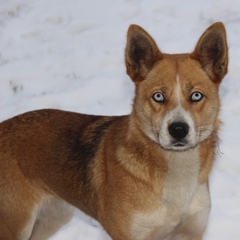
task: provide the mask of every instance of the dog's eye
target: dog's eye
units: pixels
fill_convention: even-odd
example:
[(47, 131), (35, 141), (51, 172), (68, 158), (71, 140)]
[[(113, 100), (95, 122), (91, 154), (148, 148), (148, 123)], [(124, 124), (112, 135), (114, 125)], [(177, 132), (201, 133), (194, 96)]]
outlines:
[(164, 102), (165, 99), (164, 98), (163, 94), (159, 92), (155, 92), (157, 93), (154, 93), (152, 97), (154, 101), (159, 102)]
[(192, 102), (197, 102), (201, 101), (204, 96), (202, 93), (198, 92), (193, 92), (190, 99), (191, 99)]

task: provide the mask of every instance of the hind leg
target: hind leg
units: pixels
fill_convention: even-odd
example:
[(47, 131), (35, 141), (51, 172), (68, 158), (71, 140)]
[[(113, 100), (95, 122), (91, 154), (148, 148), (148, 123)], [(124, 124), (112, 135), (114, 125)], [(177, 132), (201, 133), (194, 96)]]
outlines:
[(71, 220), (74, 210), (74, 208), (70, 205), (62, 200), (53, 197), (44, 201), (41, 207), (41, 209), (37, 217), (30, 240), (45, 240), (49, 238), (51, 236), (58, 231), (59, 227), (60, 228)]
[(32, 213), (30, 212), (26, 213), (26, 212), (21, 211), (21, 217), (15, 210), (14, 214), (14, 218), (13, 216), (9, 217), (8, 215), (9, 213), (8, 211), (7, 215), (1, 213), (0, 220), (0, 239), (9, 240), (24, 240), (29, 239), (30, 236), (34, 225), (34, 217)]
[(18, 198), (14, 198), (17, 197), (12, 195), (8, 194), (7, 198), (11, 196), (14, 197), (12, 200), (7, 201), (6, 197), (1, 196), (0, 199), (0, 239), (9, 240), (24, 240), (29, 239), (34, 225), (37, 211), (37, 208), (33, 202), (24, 199)]
[[(30, 238), (34, 224), (38, 209), (37, 208), (38, 202), (40, 199), (40, 195), (36, 191), (34, 187), (28, 182), (23, 175), (11, 166), (5, 171), (3, 163), (2, 166), (0, 176), (0, 240), (25, 240)], [(15, 173), (11, 173), (12, 170)], [(11, 176), (11, 178), (8, 177)]]
[(11, 230), (7, 224), (1, 219), (0, 220), (0, 239), (11, 240), (13, 240), (15, 238)]

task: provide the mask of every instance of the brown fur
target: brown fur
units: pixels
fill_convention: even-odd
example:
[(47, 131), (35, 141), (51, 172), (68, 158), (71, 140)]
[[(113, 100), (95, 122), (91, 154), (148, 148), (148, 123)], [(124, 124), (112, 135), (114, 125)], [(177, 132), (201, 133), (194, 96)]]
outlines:
[[(215, 150), (218, 139), (217, 132), (219, 126), (218, 115), (219, 108), (218, 91), (219, 84), (226, 73), (228, 60), (225, 27), (220, 23), (216, 23), (205, 31), (192, 54), (183, 54), (171, 55), (161, 53), (155, 42), (148, 33), (138, 26), (129, 26), (126, 51), (126, 64), (127, 72), (137, 86), (131, 115), (117, 117), (93, 116), (57, 110), (39, 110), (20, 115), (0, 123), (0, 240), (46, 239), (71, 218), (73, 205), (99, 221), (114, 240), (145, 240), (166, 239), (201, 240), (207, 224), (207, 218), (210, 206), (208, 187), (208, 179), (215, 155)], [(196, 144), (185, 149), (165, 149), (158, 141), (162, 119), (180, 105), (199, 131), (200, 139)], [(193, 90), (203, 92), (205, 96), (204, 100), (195, 104), (188, 99)], [(162, 103), (156, 103), (152, 98), (153, 93), (161, 91), (166, 100)], [(210, 131), (205, 140), (200, 136)]]

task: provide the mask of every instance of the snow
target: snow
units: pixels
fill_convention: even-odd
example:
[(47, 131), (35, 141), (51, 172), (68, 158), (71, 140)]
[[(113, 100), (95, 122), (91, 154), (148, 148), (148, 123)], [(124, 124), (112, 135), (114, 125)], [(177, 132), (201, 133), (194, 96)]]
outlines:
[[(240, 240), (240, 162), (238, 157), (240, 140), (240, 44), (240, 1), (236, 0), (197, 1), (185, 0), (180, 1), (172, 0), (115, 0), (86, 0), (43, 0), (39, 1), (25, 0), (0, 0), (0, 121), (30, 110), (45, 108), (56, 108), (86, 113), (106, 115), (118, 115), (130, 113), (134, 87), (125, 72), (124, 55), (127, 28), (132, 23), (138, 24), (146, 29), (154, 38), (163, 52), (175, 53), (192, 51), (198, 39), (204, 30), (215, 21), (224, 21), (227, 30), (230, 56), (229, 71), (221, 86), (220, 93), (222, 104), (221, 118), (224, 123), (220, 133), (221, 142), (219, 148), (219, 153), (212, 172), (210, 184), (212, 199), (212, 209), (209, 222), (209, 226), (205, 235), (205, 240)], [(81, 239), (88, 240), (106, 240), (110, 239), (98, 223), (78, 211), (70, 223), (66, 225), (53, 236), (51, 240)]]

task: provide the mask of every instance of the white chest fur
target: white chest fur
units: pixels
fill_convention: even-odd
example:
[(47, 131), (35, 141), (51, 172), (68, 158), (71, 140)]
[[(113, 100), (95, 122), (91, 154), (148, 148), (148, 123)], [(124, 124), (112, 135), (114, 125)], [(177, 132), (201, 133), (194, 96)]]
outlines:
[[(174, 152), (168, 151), (164, 153), (168, 164), (168, 170), (162, 194), (156, 201), (158, 202), (158, 207), (153, 212), (143, 213), (138, 212), (134, 218), (133, 231), (134, 239), (139, 240), (154, 239), (172, 239), (191, 239), (191, 231), (193, 234), (198, 231), (201, 232), (204, 228), (207, 221), (210, 203), (207, 185), (199, 185), (198, 180), (200, 165), (199, 149), (197, 148), (183, 152)], [(179, 225), (185, 232), (189, 233), (185, 236), (179, 231)]]
[(170, 151), (165, 153), (165, 159), (167, 159), (168, 169), (168, 173), (167, 173), (163, 191), (163, 195), (161, 199), (161, 203), (168, 209), (171, 208), (170, 212), (174, 213), (173, 209), (178, 212), (181, 211), (185, 211), (185, 208), (187, 208), (198, 186), (198, 180), (200, 165), (200, 160), (198, 148), (183, 152), (174, 152)]

